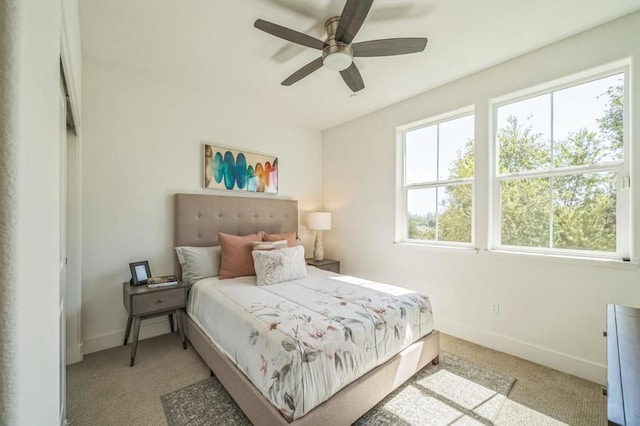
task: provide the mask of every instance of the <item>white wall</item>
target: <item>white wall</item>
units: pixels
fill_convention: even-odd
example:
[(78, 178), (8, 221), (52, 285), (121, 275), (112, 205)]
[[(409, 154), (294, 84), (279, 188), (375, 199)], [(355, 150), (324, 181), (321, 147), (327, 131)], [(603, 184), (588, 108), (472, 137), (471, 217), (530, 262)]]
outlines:
[(60, 204), (59, 151), (59, 114), (60, 20), (61, 8), (60, 1), (35, 0), (19, 4), (21, 12), (20, 74), (17, 83), (20, 101), (17, 106), (20, 124), (18, 139), (19, 143), (18, 175), (15, 182), (18, 187), (17, 211), (18, 215), (18, 239), (17, 250), (18, 266), (16, 324), (18, 329), (17, 362), (17, 422), (12, 424), (29, 425), (59, 425), (59, 335), (59, 208)]
[[(632, 143), (635, 148), (640, 142), (640, 69), (636, 66), (640, 55), (640, 12), (586, 32), (329, 130), (323, 132), (323, 208), (333, 212), (333, 229), (325, 234), (326, 257), (341, 259), (343, 272), (401, 285), (427, 293), (432, 298), (436, 327), (442, 331), (602, 383), (606, 383), (606, 342), (601, 333), (606, 329), (606, 303), (640, 306), (640, 271), (631, 267), (605, 267), (583, 262), (562, 262), (519, 255), (428, 248), (394, 244), (396, 169), (396, 126), (474, 104), (476, 117), (476, 223), (479, 248), (486, 248), (488, 231), (488, 133), (489, 99), (510, 93), (620, 59), (632, 57), (632, 122), (636, 129)], [(636, 225), (640, 224), (640, 174), (635, 173), (632, 178)], [(497, 316), (490, 312), (491, 302), (500, 302), (500, 312)], [(632, 240), (640, 248), (640, 232), (637, 225)], [(640, 154), (634, 149), (633, 162), (640, 165)], [(494, 50), (500, 46), (486, 46)]]
[[(173, 194), (179, 192), (219, 194), (224, 192), (202, 189), (201, 167), (202, 157), (202, 141), (276, 155), (279, 159), (279, 198), (298, 199), (301, 215), (320, 207), (321, 193), (321, 132), (293, 127), (286, 123), (276, 123), (264, 117), (264, 111), (257, 111), (250, 105), (236, 105), (232, 99), (221, 98), (215, 94), (189, 89), (189, 82), (155, 81), (150, 77), (85, 59), (83, 66), (83, 138), (82, 142), (83, 304), (82, 330), (85, 354), (121, 344), (126, 323), (126, 314), (122, 301), (122, 282), (130, 278), (128, 263), (148, 259), (153, 275), (173, 274)], [(168, 331), (168, 319), (162, 317), (143, 321), (140, 334), (141, 338)], [(299, 232), (308, 250), (311, 246), (313, 235), (300, 225)]]

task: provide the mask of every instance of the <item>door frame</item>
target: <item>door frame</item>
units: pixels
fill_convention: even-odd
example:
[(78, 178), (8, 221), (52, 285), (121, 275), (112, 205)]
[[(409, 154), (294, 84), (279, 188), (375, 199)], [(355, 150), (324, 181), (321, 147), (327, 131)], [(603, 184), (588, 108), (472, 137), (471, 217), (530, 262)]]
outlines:
[(76, 90), (79, 76), (74, 75), (69, 41), (65, 23), (65, 15), (61, 9), (62, 14), (60, 59), (61, 65), (61, 73), (64, 83), (67, 115), (71, 117), (72, 129), (67, 128), (67, 206), (67, 277), (65, 301), (66, 331), (66, 364), (72, 364), (83, 360), (83, 343), (81, 331), (82, 291), (82, 264), (81, 177), (81, 129), (79, 95)]
[(59, 243), (60, 247), (59, 252), (59, 309), (58, 313), (59, 335), (59, 357), (58, 361), (59, 375), (59, 421), (61, 425), (65, 425), (66, 413), (66, 320), (65, 307), (67, 272), (67, 216), (66, 212), (67, 208), (67, 132), (66, 91), (64, 85), (64, 77), (60, 75), (59, 102), (59, 160), (60, 168), (59, 173), (60, 189), (59, 193), (60, 201), (59, 206), (60, 210), (59, 219)]

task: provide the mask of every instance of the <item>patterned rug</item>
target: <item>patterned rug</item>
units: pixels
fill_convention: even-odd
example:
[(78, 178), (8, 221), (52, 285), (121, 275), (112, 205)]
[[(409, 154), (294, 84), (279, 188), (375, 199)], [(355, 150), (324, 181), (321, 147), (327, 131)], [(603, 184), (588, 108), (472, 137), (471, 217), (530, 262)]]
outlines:
[[(444, 352), (440, 357), (440, 364), (436, 366), (429, 364), (354, 423), (359, 426), (382, 425), (412, 426), (417, 425), (468, 425), (492, 425), (516, 380), (486, 370), (454, 355)], [(181, 389), (162, 396), (161, 401), (169, 426), (198, 426), (215, 425), (245, 426), (252, 425), (220, 383), (214, 376)]]

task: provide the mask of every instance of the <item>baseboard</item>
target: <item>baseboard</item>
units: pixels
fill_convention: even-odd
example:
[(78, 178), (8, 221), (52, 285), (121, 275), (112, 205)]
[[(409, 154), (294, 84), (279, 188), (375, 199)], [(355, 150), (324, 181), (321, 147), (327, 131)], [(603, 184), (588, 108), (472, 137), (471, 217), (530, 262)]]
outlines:
[(83, 342), (79, 344), (66, 347), (66, 365), (74, 364), (83, 360), (83, 346), (84, 348)]
[[(83, 338), (83, 351), (85, 355), (107, 349), (123, 345), (125, 329), (121, 329), (115, 331), (95, 336)], [(139, 334), (139, 341), (149, 338), (168, 333), (170, 332), (169, 323), (167, 316), (163, 316), (142, 321)], [(133, 332), (133, 328), (130, 333), (129, 342), (131, 342)]]
[(454, 321), (438, 316), (436, 325), (439, 331), (489, 348), (510, 354), (530, 361), (539, 364), (603, 385), (607, 383), (607, 366), (533, 344)]

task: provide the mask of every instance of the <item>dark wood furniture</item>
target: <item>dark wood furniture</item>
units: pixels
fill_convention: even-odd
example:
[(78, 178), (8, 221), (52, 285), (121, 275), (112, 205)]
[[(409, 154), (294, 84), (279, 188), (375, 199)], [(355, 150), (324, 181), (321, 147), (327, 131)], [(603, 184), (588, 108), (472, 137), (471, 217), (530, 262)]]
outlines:
[(129, 337), (132, 323), (134, 328), (132, 343), (130, 367), (134, 365), (137, 348), (139, 332), (141, 320), (158, 316), (169, 315), (171, 330), (173, 333), (173, 320), (172, 315), (175, 315), (178, 329), (180, 333), (184, 349), (186, 349), (186, 342), (183, 327), (181, 310), (186, 306), (187, 294), (187, 285), (180, 281), (177, 286), (153, 288), (148, 288), (147, 285), (134, 286), (127, 282), (123, 282), (123, 302), (128, 315), (128, 318), (124, 340), (124, 345), (126, 345)]
[(621, 425), (625, 426), (640, 425), (640, 309), (609, 304), (607, 316), (607, 364), (608, 368), (607, 407), (609, 425)]
[(337, 273), (340, 273), (340, 262), (336, 260), (328, 259), (318, 260), (311, 258), (306, 258), (306, 264), (309, 265), (314, 266), (320, 269)]

